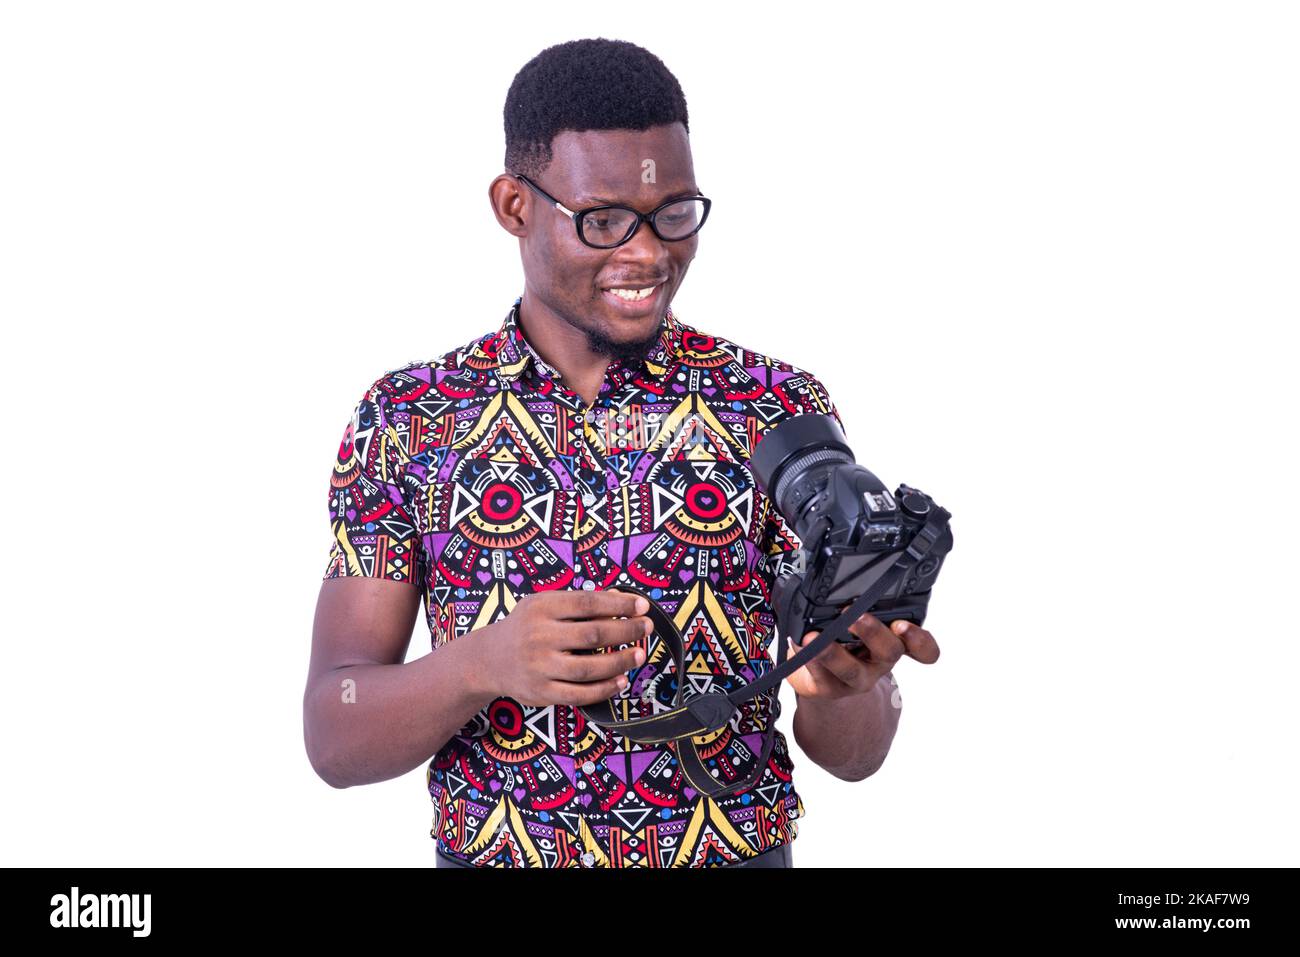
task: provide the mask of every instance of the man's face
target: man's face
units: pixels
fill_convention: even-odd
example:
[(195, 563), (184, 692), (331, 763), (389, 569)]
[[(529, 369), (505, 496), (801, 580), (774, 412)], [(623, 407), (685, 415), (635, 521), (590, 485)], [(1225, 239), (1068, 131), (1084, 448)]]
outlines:
[[(697, 252), (698, 234), (677, 242), (662, 242), (645, 222), (625, 244), (612, 249), (594, 249), (580, 242), (573, 221), (548, 205), (543, 197), (519, 182), (528, 199), (521, 245), (528, 297), (585, 335), (593, 352), (629, 358), (645, 354), (658, 335), (664, 315)], [(562, 132), (552, 140), (553, 161), (534, 181), (574, 212), (600, 203), (620, 203), (646, 214), (668, 200), (698, 193), (687, 134), (680, 122), (641, 130)], [(612, 287), (655, 288), (645, 300), (628, 302), (608, 290)]]

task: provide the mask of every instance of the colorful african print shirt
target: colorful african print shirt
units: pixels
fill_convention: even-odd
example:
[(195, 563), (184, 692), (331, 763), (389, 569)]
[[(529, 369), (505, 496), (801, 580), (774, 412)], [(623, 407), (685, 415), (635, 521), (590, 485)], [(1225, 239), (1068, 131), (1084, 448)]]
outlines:
[[(658, 340), (641, 360), (612, 360), (597, 398), (590, 406), (527, 343), (518, 324), (519, 298), (499, 328), (431, 361), (413, 362), (384, 374), (361, 396), (343, 436), (330, 486), (331, 549), (325, 579), (362, 575), (420, 587), (433, 648), (504, 618), (523, 594), (550, 589), (604, 589), (628, 582), (648, 592), (676, 622), (686, 642), (684, 674), (679, 675), (666, 644), (651, 636), (646, 663), (631, 673), (615, 705), (631, 718), (668, 708), (680, 680), (686, 694), (733, 690), (772, 669), (772, 585), (794, 560), (800, 540), (756, 485), (747, 463), (762, 433), (794, 414), (839, 414), (819, 380), (803, 370), (695, 329), (667, 310)], [(500, 696), (462, 727), (430, 761), (425, 779), (434, 807), (432, 835), (440, 852), (477, 866), (585, 867), (708, 867), (736, 863), (793, 840), (803, 811), (785, 738), (776, 728), (779, 686), (741, 705), (725, 729), (695, 738), (718, 780), (755, 783), (715, 799), (690, 788), (678, 764), (675, 742), (646, 745), (599, 726), (569, 705), (534, 707)], [(774, 743), (763, 762), (763, 732), (771, 726)]]

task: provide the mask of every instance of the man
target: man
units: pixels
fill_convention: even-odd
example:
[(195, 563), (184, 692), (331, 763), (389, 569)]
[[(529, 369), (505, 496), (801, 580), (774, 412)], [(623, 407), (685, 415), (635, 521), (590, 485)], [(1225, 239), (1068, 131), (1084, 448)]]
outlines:
[[(640, 743), (586, 719), (578, 707), (612, 699), (627, 716), (650, 715), (685, 680), (691, 693), (737, 687), (771, 670), (772, 584), (800, 545), (790, 526), (756, 487), (747, 463), (761, 435), (792, 414), (840, 415), (815, 376), (684, 323), (669, 306), (693, 259), (710, 204), (695, 182), (682, 89), (660, 60), (634, 44), (598, 39), (561, 44), (539, 53), (515, 78), (505, 104), (506, 170), (489, 184), (490, 204), (500, 225), (519, 240), (526, 286), (500, 326), (431, 361), (388, 371), (365, 391), (345, 431), (329, 492), (334, 541), (318, 602), (304, 715), (307, 752), (320, 777), (338, 788), (390, 779), (427, 761), (439, 866), (626, 867), (787, 866), (803, 805), (794, 784), (775, 690), (746, 702), (723, 730), (697, 739), (720, 780), (739, 785), (716, 799), (692, 789), (676, 757), (684, 742)], [(890, 670), (903, 654), (932, 663), (939, 650), (925, 628), (887, 628), (867, 614), (853, 624), (857, 653), (835, 643), (789, 678), (797, 697), (793, 734), (806, 756), (843, 780), (861, 780), (881, 767), (895, 732), (901, 705)], [(643, 589), (677, 622), (687, 645), (682, 676), (652, 634), (645, 600), (618, 589), (621, 583)], [(404, 658), (421, 599), (435, 650), (408, 663)], [(760, 746), (770, 726), (770, 754)]]

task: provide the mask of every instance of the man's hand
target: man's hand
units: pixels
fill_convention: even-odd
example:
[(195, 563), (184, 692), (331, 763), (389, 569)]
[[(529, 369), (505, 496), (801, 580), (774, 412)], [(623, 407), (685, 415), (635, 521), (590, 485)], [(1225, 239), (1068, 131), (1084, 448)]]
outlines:
[[(643, 614), (650, 608), (645, 598), (617, 590), (597, 591), (558, 590), (525, 594), (506, 618), (483, 630), (482, 650), (490, 679), (490, 691), (497, 696), (509, 696), (530, 707), (557, 704), (576, 706), (592, 704), (614, 697), (628, 684), (625, 674), (644, 664), (646, 652), (640, 645), (653, 631), (651, 620)], [(611, 646), (637, 643), (634, 647), (613, 651), (604, 651)]]
[[(810, 661), (786, 677), (801, 698), (831, 700), (870, 692), (884, 675), (890, 672), (904, 654), (924, 664), (933, 664), (939, 657), (939, 647), (929, 631), (913, 623), (897, 620), (889, 628), (869, 613), (865, 613), (848, 627), (860, 642), (851, 646), (833, 642)], [(788, 657), (821, 633), (818, 629), (807, 633), (799, 645), (790, 637)]]

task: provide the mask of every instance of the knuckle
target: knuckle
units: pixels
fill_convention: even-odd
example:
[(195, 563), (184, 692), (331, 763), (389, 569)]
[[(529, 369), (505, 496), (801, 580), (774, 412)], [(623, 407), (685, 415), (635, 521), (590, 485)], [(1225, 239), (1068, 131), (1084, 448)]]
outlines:
[(888, 658), (896, 653), (895, 642), (884, 640), (877, 634), (871, 634), (863, 638), (862, 643), (869, 653), (872, 660), (877, 661)]

